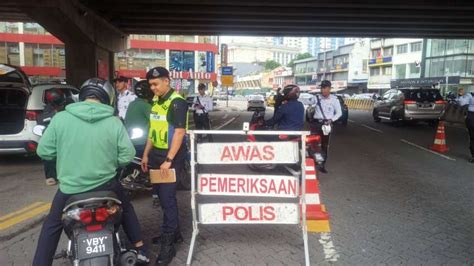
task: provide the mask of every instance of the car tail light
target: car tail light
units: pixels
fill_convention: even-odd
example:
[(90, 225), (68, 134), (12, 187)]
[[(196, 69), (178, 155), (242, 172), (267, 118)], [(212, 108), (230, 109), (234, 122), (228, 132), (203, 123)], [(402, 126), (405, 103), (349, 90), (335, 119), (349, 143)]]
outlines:
[(95, 219), (97, 222), (101, 222), (106, 221), (109, 216), (109, 213), (107, 209), (105, 208), (99, 208), (95, 210)]
[(81, 210), (79, 214), (80, 221), (84, 223), (85, 224), (90, 224), (92, 221), (92, 211), (90, 210)]
[(102, 224), (96, 224), (94, 225), (90, 225), (86, 226), (86, 230), (90, 232), (97, 231), (101, 230), (103, 228)]
[(27, 120), (32, 121), (36, 121), (38, 116), (39, 116), (40, 112), (41, 111), (33, 111), (30, 110), (26, 111), (26, 116), (25, 116)]
[(443, 100), (439, 100), (435, 101), (435, 104), (445, 104), (445, 101)]
[(416, 101), (409, 100), (405, 100), (404, 103), (405, 104), (416, 104)]
[(28, 142), (27, 145), (27, 150), (30, 152), (36, 152), (37, 147), (37, 143), (35, 142)]
[(319, 135), (311, 135), (307, 137), (306, 140), (308, 143), (319, 142), (320, 140), (321, 139)]

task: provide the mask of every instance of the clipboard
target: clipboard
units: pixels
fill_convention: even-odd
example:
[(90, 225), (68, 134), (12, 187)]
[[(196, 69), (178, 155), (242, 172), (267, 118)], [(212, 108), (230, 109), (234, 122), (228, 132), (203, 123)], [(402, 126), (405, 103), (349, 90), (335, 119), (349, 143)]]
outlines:
[(150, 182), (153, 184), (173, 183), (177, 182), (176, 181), (176, 174), (175, 169), (162, 170), (158, 169), (150, 169)]

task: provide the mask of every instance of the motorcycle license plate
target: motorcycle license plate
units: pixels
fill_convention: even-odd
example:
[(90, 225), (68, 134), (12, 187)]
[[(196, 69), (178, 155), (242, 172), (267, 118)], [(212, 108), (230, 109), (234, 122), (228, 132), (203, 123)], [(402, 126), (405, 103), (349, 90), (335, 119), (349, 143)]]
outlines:
[(113, 243), (113, 235), (108, 232), (95, 232), (93, 233), (83, 232), (78, 235), (78, 252), (77, 256), (79, 260), (84, 259), (103, 256), (109, 255), (113, 254), (114, 250)]

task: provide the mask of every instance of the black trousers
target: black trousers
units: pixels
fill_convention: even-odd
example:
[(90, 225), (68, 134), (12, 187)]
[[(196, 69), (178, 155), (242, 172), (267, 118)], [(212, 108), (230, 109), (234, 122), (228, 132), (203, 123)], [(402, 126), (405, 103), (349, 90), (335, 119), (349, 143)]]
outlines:
[(56, 160), (43, 160), (43, 164), (44, 168), (45, 178), (53, 178), (57, 180), (56, 164)]
[[(209, 117), (208, 113), (202, 114), (200, 114), (194, 113), (193, 117), (195, 124), (196, 129), (201, 130), (210, 130), (211, 128), (210, 120)], [(212, 135), (208, 134), (207, 137), (209, 142), (212, 142), (213, 140)]]
[(474, 112), (468, 112), (466, 120), (466, 125), (469, 133), (470, 141), (470, 152), (473, 159), (474, 157)]
[(312, 122), (310, 126), (311, 134), (315, 134), (320, 136), (321, 140), (321, 154), (324, 159), (324, 163), (327, 161), (328, 155), (329, 142), (330, 138), (330, 134), (328, 135), (324, 135), (322, 129), (322, 127), (324, 124), (317, 121), (313, 122)]
[[(158, 195), (163, 214), (163, 222), (161, 226), (161, 233), (174, 233), (179, 227), (178, 209), (176, 196), (177, 184), (175, 181), (175, 183), (157, 184), (153, 185), (154, 194)], [(151, 169), (159, 169), (161, 165), (166, 159), (167, 151), (153, 148), (149, 155), (149, 164)], [(186, 150), (183, 146), (174, 158), (171, 166), (175, 171), (178, 179), (178, 174), (182, 171), (184, 171), (184, 163), (186, 154)]]
[[(32, 265), (37, 266), (43, 266), (52, 265), (53, 260), (63, 228), (61, 217), (62, 217), (62, 212), (66, 202), (72, 194), (65, 194), (58, 190), (53, 200), (50, 211), (42, 227), (38, 242), (36, 251)], [(124, 192), (122, 187), (118, 180), (114, 178), (108, 182), (87, 192), (96, 191), (113, 191), (121, 202), (123, 211), (122, 216), (122, 226), (130, 241), (133, 244), (143, 240), (140, 225), (134, 209), (128, 198)]]

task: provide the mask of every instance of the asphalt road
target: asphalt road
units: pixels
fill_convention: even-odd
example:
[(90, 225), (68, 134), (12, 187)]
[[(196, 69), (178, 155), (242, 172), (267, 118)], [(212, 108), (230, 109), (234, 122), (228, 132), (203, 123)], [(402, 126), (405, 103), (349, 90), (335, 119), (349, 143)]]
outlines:
[[(328, 165), (329, 174), (318, 174), (320, 182), (321, 200), (330, 214), (331, 234), (310, 234), (309, 242), (312, 265), (353, 265), (394, 264), (417, 265), (474, 265), (474, 188), (473, 175), (474, 165), (468, 163), (467, 132), (461, 128), (447, 128), (447, 142), (450, 150), (444, 157), (422, 149), (428, 147), (434, 142), (435, 128), (424, 124), (396, 126), (387, 123), (377, 124), (372, 121), (369, 113), (352, 111), (348, 126), (337, 126), (332, 137)], [(193, 262), (197, 265), (300, 265), (304, 263), (303, 248), (300, 232), (296, 227), (255, 225), (227, 226), (202, 226)], [(2, 183), (0, 190), (0, 221), (5, 215), (35, 202), (49, 202), (56, 189), (44, 186), (41, 163), (35, 158), (2, 157), (0, 161), (0, 179)], [(33, 224), (26, 228), (28, 221), (17, 224), (15, 228), (20, 228), (13, 238), (2, 240), (0, 244), (0, 265), (27, 265), (31, 262), (40, 226)], [(161, 216), (159, 209), (152, 209), (149, 195), (141, 195), (133, 201), (148, 243), (153, 236), (158, 234), (158, 227)], [(190, 193), (182, 191), (178, 195), (181, 225), (185, 241), (178, 249), (178, 254), (173, 265), (184, 265), (191, 237)], [(250, 118), (251, 113), (244, 111), (245, 103), (231, 103), (234, 109), (213, 115), (213, 126), (225, 125), (222, 129), (239, 130)], [(335, 245), (328, 256), (327, 238)], [(151, 254), (154, 259), (159, 248), (152, 246)], [(64, 261), (56, 261), (55, 265), (68, 264)], [(64, 244), (64, 236), (60, 248)]]

